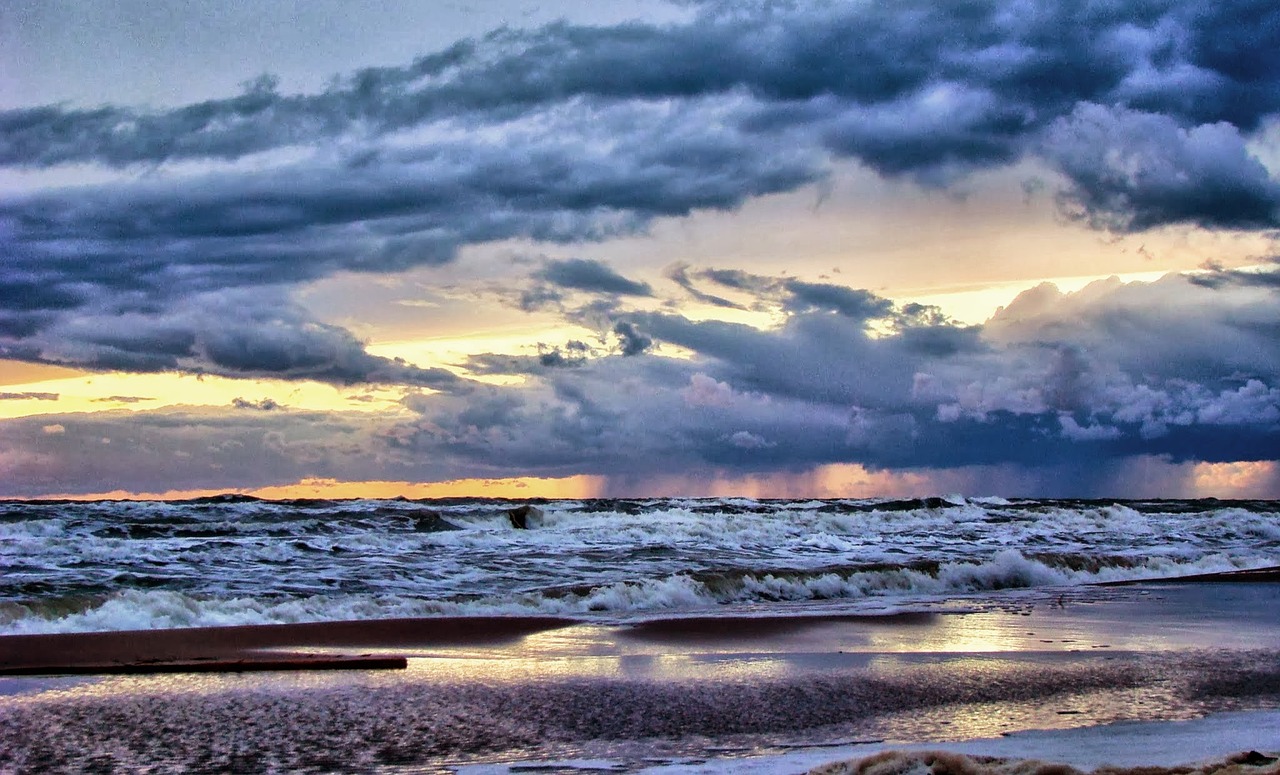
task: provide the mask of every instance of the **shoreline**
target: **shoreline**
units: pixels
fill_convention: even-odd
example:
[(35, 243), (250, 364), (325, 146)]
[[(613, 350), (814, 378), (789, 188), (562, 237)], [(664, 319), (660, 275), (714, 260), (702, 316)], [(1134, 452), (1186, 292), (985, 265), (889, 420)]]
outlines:
[[(404, 667), (404, 657), (394, 649), (441, 645), (509, 643), (532, 633), (573, 625), (573, 620), (550, 617), (461, 617), (434, 619), (398, 619), (118, 631), (0, 636), (0, 675), (49, 675), (65, 673), (181, 672), (184, 665), (196, 672), (214, 671), (221, 665), (228, 670), (359, 669), (358, 660), (365, 660), (370, 669)], [(376, 650), (387, 653), (337, 655), (314, 652), (327, 649)]]
[[(1082, 654), (1062, 663), (1023, 659), (1023, 655), (956, 655), (944, 661), (873, 660), (854, 665), (830, 661), (820, 669), (789, 676), (708, 670), (682, 680), (657, 680), (651, 676), (561, 676), (546, 659), (537, 675), (493, 676), (491, 665), (477, 675), (431, 669), (385, 672), (215, 674), (6, 680), (26, 683), (25, 692), (0, 696), (0, 766), (22, 771), (82, 771), (106, 761), (125, 771), (149, 767), (202, 771), (385, 771), (505, 773), (567, 770), (554, 761), (593, 759), (613, 771), (692, 773), (794, 773), (820, 764), (859, 757), (876, 749), (952, 749), (969, 741), (1024, 740), (1021, 757), (1056, 760), (1064, 748), (1050, 746), (1056, 736), (1098, 728), (1108, 739), (1138, 723), (1187, 721), (1231, 712), (1230, 730), (1247, 732), (1244, 748), (1275, 749), (1275, 725), (1280, 706), (1280, 651), (1188, 655)], [(1132, 739), (1118, 749), (1136, 763), (1152, 763), (1152, 740)], [(1272, 683), (1271, 692), (1236, 697), (1244, 681), (1247, 691), (1260, 675)], [(1219, 740), (1213, 756), (1242, 748)], [(751, 654), (738, 654), (736, 668), (752, 660)]]
[[(622, 622), (602, 622), (562, 616), (480, 616), (407, 618), (64, 633), (0, 635), (0, 676), (73, 674), (208, 671), (355, 669), (361, 665), (373, 669), (399, 669), (407, 656), (481, 648), (518, 658), (531, 637), (561, 631), (560, 641), (619, 651), (619, 644), (649, 643), (678, 649), (718, 641), (762, 644), (785, 648), (798, 639), (818, 649), (847, 650), (850, 638), (874, 641), (874, 651), (902, 653), (930, 643), (936, 651), (956, 650), (948, 641), (987, 642), (986, 650), (1059, 650), (1071, 643), (1076, 648), (1162, 648), (1211, 647), (1250, 635), (1237, 626), (1226, 632), (1200, 627), (1219, 602), (1225, 608), (1216, 615), (1227, 625), (1234, 624), (1246, 604), (1255, 628), (1270, 625), (1280, 643), (1280, 625), (1258, 601), (1243, 602), (1259, 589), (1280, 588), (1280, 565), (1261, 569), (1136, 581), (1108, 582), (1065, 589), (1055, 602), (1022, 599), (1019, 594), (1034, 594), (1037, 590), (1010, 590), (1008, 611), (947, 610), (868, 613), (793, 610), (775, 613), (662, 612)], [(1270, 644), (1256, 631), (1250, 643), (1262, 647)]]
[[(1195, 775), (1201, 767), (1227, 762), (1246, 766), (1225, 770), (1233, 775), (1270, 775), (1278, 770), (1274, 758), (1280, 755), (1280, 740), (1273, 731), (1280, 728), (1280, 710), (1212, 714), (1196, 719), (1177, 721), (1122, 722), (1060, 730), (1026, 730), (997, 737), (912, 743), (852, 742), (823, 749), (814, 748), (749, 759), (710, 761), (697, 765), (661, 764), (636, 770), (647, 775), (670, 775), (692, 773), (703, 775), (729, 775), (743, 771), (766, 775), (802, 772), (836, 774), (845, 766), (879, 755), (902, 759), (937, 751), (971, 760), (956, 767), (945, 761), (933, 773), (1003, 774), (1063, 773), (1059, 764), (1086, 773), (1101, 770), (1118, 775), (1133, 767), (1142, 775)], [(510, 765), (460, 767), (457, 775), (505, 775), (516, 770)], [(930, 769), (918, 766), (909, 771), (927, 773)]]
[(1123, 722), (1178, 721), (1231, 710), (1276, 713), (1280, 705), (1280, 624), (1274, 609), (1280, 583), (1216, 583), (1116, 587), (1090, 601), (1015, 606), (999, 611), (846, 617), (744, 618), (718, 628), (715, 618), (670, 619), (621, 625), (586, 624), (563, 619), (406, 620), (37, 636), (0, 637), (0, 658), (53, 659), (89, 645), (163, 656), (215, 647), (227, 655), (252, 646), (257, 657), (279, 659), (281, 653), (340, 659), (357, 645), (407, 659), (406, 670), (283, 670), (276, 672), (20, 677), (0, 677), (0, 765), (23, 771), (86, 769), (101, 759), (125, 770), (156, 762), (197, 771), (359, 771), (404, 765), (427, 771), (513, 772), (514, 763), (585, 759), (620, 763), (628, 772), (666, 766), (670, 772), (796, 772), (800, 756), (806, 767), (861, 755), (867, 748), (850, 742), (875, 740), (887, 747), (1024, 736), (1027, 730), (1069, 730)]

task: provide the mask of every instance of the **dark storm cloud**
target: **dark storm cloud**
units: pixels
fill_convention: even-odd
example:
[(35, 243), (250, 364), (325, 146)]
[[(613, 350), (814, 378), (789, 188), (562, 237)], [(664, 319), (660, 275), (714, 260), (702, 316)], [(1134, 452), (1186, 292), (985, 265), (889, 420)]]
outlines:
[[(291, 410), (227, 412), (169, 411), (45, 416), (0, 422), (0, 469), (35, 492), (65, 491), (82, 469), (90, 473), (79, 488), (108, 489), (125, 480), (136, 488), (286, 483), (308, 476), (417, 480), (487, 476), (570, 475), (708, 477), (803, 471), (827, 462), (944, 473), (938, 480), (1025, 494), (1078, 495), (1132, 494), (1129, 477), (1190, 476), (1182, 463), (1275, 460), (1280, 442), (1280, 338), (1258, 332), (1280, 329), (1272, 288), (1229, 285), (1211, 289), (1174, 276), (1148, 284), (1101, 283), (1069, 295), (1044, 287), (1027, 292), (984, 327), (960, 327), (914, 305), (885, 309), (879, 318), (861, 319), (830, 309), (787, 310), (786, 278), (758, 278), (766, 289), (756, 301), (783, 315), (779, 326), (768, 328), (618, 308), (606, 335), (621, 337), (622, 347), (571, 342), (520, 359), (478, 355), (469, 366), (526, 377), (521, 383), (407, 395), (401, 403), (413, 414), (331, 414)], [(149, 467), (162, 447), (190, 457), (163, 461), (156, 476)], [(263, 462), (240, 482), (245, 454)], [(246, 410), (274, 408), (241, 398)], [(681, 358), (664, 354), (663, 345), (679, 346)]]
[(784, 311), (795, 313), (822, 310), (835, 312), (855, 320), (868, 320), (887, 317), (893, 309), (893, 303), (868, 291), (830, 283), (807, 282), (791, 278), (775, 278), (750, 273), (743, 270), (718, 268), (694, 269), (682, 263), (667, 269), (666, 276), (698, 300), (725, 308), (747, 309), (746, 305), (706, 292), (697, 287), (697, 282), (702, 281), (748, 294), (753, 300), (754, 307), (764, 303), (778, 303)]
[(1280, 372), (1280, 339), (1275, 335), (1280, 325), (1280, 309), (1273, 292), (1264, 287), (1207, 288), (1177, 274), (1152, 283), (1124, 285), (1115, 279), (1097, 282), (1077, 293), (1065, 296), (1049, 285), (1024, 292), (984, 327), (984, 338), (995, 343), (1058, 352), (1067, 345), (1101, 368), (1112, 369), (1154, 382), (1176, 381), (1213, 386), (1225, 377), (1272, 379)]
[(891, 310), (893, 305), (890, 301), (865, 290), (825, 283), (813, 283), (794, 280), (787, 280), (782, 284), (791, 295), (785, 307), (792, 311), (806, 311), (812, 309), (825, 309), (837, 312), (847, 317), (860, 320), (882, 317)]
[[(1047, 287), (1027, 292), (985, 327), (959, 326), (921, 305), (894, 306), (864, 291), (845, 296), (823, 287), (820, 299), (859, 299), (855, 316), (838, 304), (797, 308), (786, 278), (726, 274), (736, 288), (760, 288), (754, 301), (784, 314), (783, 323), (772, 330), (715, 320), (694, 321), (674, 313), (615, 310), (616, 321), (652, 340), (643, 357), (594, 356), (571, 370), (526, 369), (531, 381), (517, 388), (489, 388), (479, 404), (444, 395), (417, 398), (409, 405), (423, 417), (389, 434), (414, 454), (464, 457), (474, 463), (518, 472), (681, 475), (691, 470), (733, 473), (797, 470), (824, 463), (856, 463), (874, 468), (972, 470), (977, 482), (1002, 477), (1028, 492), (1077, 495), (1121, 492), (1115, 472), (1148, 460), (1169, 468), (1185, 461), (1225, 462), (1275, 459), (1280, 438), (1280, 338), (1264, 334), (1280, 325), (1280, 309), (1260, 287), (1209, 289), (1175, 276), (1150, 284), (1099, 283), (1069, 296)], [(663, 356), (664, 343), (693, 354), (687, 359)], [(685, 267), (682, 277), (705, 277), (704, 271)]]
[(184, 371), (234, 377), (272, 377), (286, 379), (312, 379), (343, 384), (378, 382), (410, 384), (441, 389), (465, 389), (465, 382), (444, 369), (423, 369), (398, 360), (368, 354), (363, 344), (345, 329), (314, 321), (306, 310), (269, 290), (241, 291), (188, 296), (178, 308), (140, 309), (99, 306), (56, 321), (21, 344), (33, 348), (25, 353), (0, 339), (0, 357), (128, 372)]
[(647, 284), (630, 280), (599, 261), (588, 259), (574, 259), (556, 260), (547, 260), (545, 267), (534, 275), (551, 284), (562, 288), (612, 294), (639, 296), (652, 296), (652, 290)]
[[(0, 297), (18, 300), (0, 315), (6, 355), (100, 368), (154, 370), (191, 355), (191, 339), (161, 337), (154, 351), (124, 347), (128, 357), (71, 359), (70, 347), (47, 349), (70, 323), (104, 308), (162, 319), (192, 305), (192, 298), (213, 299), (224, 289), (293, 284), (342, 270), (391, 271), (450, 260), (460, 246), (516, 237), (557, 242), (590, 241), (633, 231), (653, 217), (736, 206), (750, 196), (793, 188), (819, 174), (804, 152), (779, 153), (748, 145), (731, 131), (683, 124), (702, 118), (686, 108), (635, 111), (624, 106), (613, 111), (629, 152), (583, 152), (583, 133), (551, 132), (535, 125), (507, 143), (441, 142), (364, 159), (357, 165), (299, 162), (287, 168), (247, 172), (215, 170), (192, 180), (151, 176), (90, 187), (44, 191), (0, 202), (6, 255), (14, 272), (0, 279)], [(587, 262), (548, 265), (546, 277), (567, 287), (637, 294), (647, 289), (601, 266)], [(218, 356), (208, 371), (267, 371), (279, 358), (252, 358), (222, 349), (196, 352)], [(286, 361), (281, 375), (358, 382), (372, 360), (354, 370), (296, 369)], [(231, 345), (247, 352), (273, 351), (278, 336), (264, 328), (262, 347), (247, 342), (254, 332), (245, 329)], [(592, 125), (611, 144), (621, 136), (604, 121)], [(557, 299), (554, 289), (525, 302), (530, 307)], [(703, 144), (718, 149), (711, 155), (695, 152)], [(340, 337), (333, 329), (308, 339)], [(219, 333), (207, 333), (216, 347)], [(577, 125), (569, 116), (554, 119)]]
[(535, 311), (547, 307), (558, 305), (565, 298), (563, 294), (547, 286), (535, 286), (520, 293), (518, 299), (518, 307), (527, 312)]
[(626, 356), (632, 356), (640, 354), (649, 349), (653, 343), (652, 339), (644, 334), (632, 323), (625, 321), (618, 321), (612, 331), (618, 336), (621, 355)]
[[(1146, 0), (1125, 4), (1032, 4), (1003, 0), (965, 2), (708, 5), (684, 24), (583, 27), (560, 23), (529, 31), (505, 29), (398, 66), (359, 70), (318, 94), (282, 94), (269, 76), (247, 85), (242, 95), (169, 109), (42, 107), (0, 112), (0, 167), (26, 172), (94, 165), (96, 184), (38, 189), (0, 199), (0, 347), (5, 357), (139, 371), (173, 368), (306, 379), (439, 381), (365, 354), (350, 333), (308, 322), (237, 317), (225, 332), (206, 310), (196, 326), (175, 324), (180, 299), (214, 300), (227, 290), (287, 287), (344, 271), (389, 272), (454, 261), (463, 247), (513, 239), (576, 244), (643, 232), (655, 219), (736, 207), (753, 198), (821, 182), (839, 159), (853, 159), (883, 175), (945, 186), (967, 173), (1035, 158), (1062, 173), (1064, 212), (1100, 228), (1128, 231), (1176, 223), (1235, 229), (1280, 228), (1280, 187), (1250, 146), (1280, 109), (1280, 13), (1266, 1)], [(653, 290), (604, 266), (579, 260), (545, 265), (545, 288), (526, 291), (526, 309), (562, 305), (562, 289), (645, 296)], [(802, 309), (829, 309), (854, 318), (879, 314), (859, 292), (773, 280)], [(695, 287), (695, 280), (750, 293), (759, 279), (726, 271), (671, 276), (701, 301), (731, 308), (736, 301)], [(937, 332), (916, 338), (920, 347), (941, 352), (958, 343)], [(122, 318), (97, 334), (76, 323), (109, 314)], [(291, 338), (303, 348), (295, 359), (280, 349)]]
[(84, 298), (68, 288), (36, 282), (20, 276), (0, 280), (0, 308), (13, 312), (21, 313), (26, 311), (70, 309), (82, 305)]
[[(1066, 112), (1078, 101), (1117, 102), (1172, 115), (1188, 123), (1227, 121), (1249, 130), (1278, 103), (1276, 42), (1280, 32), (1274, 7), (1263, 0), (1031, 6), (991, 0), (954, 5), (912, 2), (883, 6), (855, 4), (752, 4), (723, 11), (712, 7), (688, 24), (659, 27), (635, 23), (605, 28), (555, 24), (535, 31), (502, 30), (398, 67), (368, 68), (342, 80), (320, 95), (280, 95), (270, 77), (257, 80), (238, 96), (156, 113), (114, 107), (80, 110), (52, 106), (0, 114), (0, 163), (35, 166), (90, 159), (115, 164), (195, 157), (233, 157), (356, 131), (379, 134), (461, 115), (512, 116), (544, 104), (579, 98), (602, 101), (675, 99), (743, 91), (767, 106), (796, 106), (803, 120), (826, 100), (910, 112), (912, 97), (940, 84), (960, 84), (959, 107), (942, 105), (961, 120), (941, 128), (950, 154), (980, 160), (1001, 155), (998, 142)], [(912, 168), (912, 153), (934, 162), (939, 150), (886, 141), (903, 132), (916, 140), (920, 122), (938, 119), (924, 104), (925, 115), (888, 126), (882, 155), (867, 151), (870, 162), (885, 158), (887, 167)]]
[(1227, 269), (1218, 264), (1211, 262), (1204, 267), (1205, 271), (1188, 276), (1188, 282), (1214, 289), (1230, 286), (1260, 287), (1280, 289), (1280, 259), (1273, 257), (1269, 259), (1270, 266), (1263, 265), (1263, 271), (1250, 271)]
[[(818, 176), (813, 157), (750, 146), (735, 133), (710, 128), (693, 139), (680, 136), (681, 124), (699, 118), (694, 110), (635, 112), (623, 106), (617, 128), (601, 125), (566, 136), (538, 126), (512, 129), (508, 142), (431, 141), (413, 150), (390, 151), (367, 158), (314, 158), (257, 171), (213, 170), (197, 179), (150, 177), (14, 197), (0, 204), (15, 272), (0, 289), (0, 299), (14, 298), (17, 310), (62, 310), (82, 305), (97, 291), (161, 294), (315, 279), (338, 270), (389, 271), (451, 261), (459, 246), (515, 237), (561, 242), (595, 240), (635, 230), (651, 217), (686, 215), (696, 208), (730, 208), (758, 194), (791, 189)], [(726, 158), (680, 163), (661, 159), (690, 143), (713, 143)], [(594, 131), (603, 142), (623, 142), (631, 150), (583, 152)]]
[(718, 268), (710, 268), (699, 271), (697, 275), (727, 288), (743, 291), (760, 293), (777, 286), (780, 282), (775, 279), (749, 273), (743, 270)]
[(666, 277), (681, 287), (695, 300), (715, 306), (730, 309), (746, 309), (742, 305), (720, 296), (705, 292), (697, 288), (691, 275), (689, 265), (681, 263), (669, 267), (664, 273)]
[(1141, 230), (1172, 221), (1235, 229), (1265, 229), (1280, 226), (1280, 186), (1259, 160), (1250, 154), (1237, 127), (1223, 122), (1184, 128), (1168, 116), (1082, 103), (1069, 117), (1057, 121), (1046, 138), (1046, 153), (1077, 185), (1060, 196), (1068, 213), (1102, 227), (1126, 231)]
[[(657, 342), (674, 344), (711, 360), (718, 367), (708, 372), (749, 392), (839, 407), (857, 406), (879, 408), (906, 406), (916, 370), (958, 354), (977, 354), (984, 349), (976, 328), (943, 324), (912, 322), (888, 301), (869, 292), (850, 289), (847, 297), (834, 292), (838, 286), (820, 285), (819, 299), (839, 301), (828, 310), (812, 309), (796, 313), (795, 298), (785, 293), (771, 300), (771, 290), (760, 297), (789, 312), (783, 325), (767, 331), (749, 325), (715, 320), (694, 321), (674, 313), (619, 313), (620, 317), (637, 324)], [(871, 322), (883, 323), (888, 333), (872, 333), (867, 325)], [(792, 280), (777, 280), (776, 287), (790, 288)]]

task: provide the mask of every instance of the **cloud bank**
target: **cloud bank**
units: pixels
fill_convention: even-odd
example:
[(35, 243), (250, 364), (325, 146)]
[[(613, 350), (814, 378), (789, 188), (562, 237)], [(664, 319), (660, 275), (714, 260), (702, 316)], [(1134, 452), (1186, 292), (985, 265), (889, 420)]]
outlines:
[[(398, 66), (352, 72), (317, 94), (282, 94), (270, 76), (249, 83), (240, 95), (167, 109), (54, 105), (0, 112), (0, 167), (30, 184), (0, 197), (0, 358), (114, 371), (167, 371), (431, 388), (407, 403), (414, 419), (387, 417), (348, 433), (356, 457), (414, 476), (655, 472), (702, 466), (750, 472), (849, 461), (872, 467), (1075, 466), (1144, 454), (1177, 460), (1246, 461), (1277, 458), (1277, 314), (1274, 275), (1219, 272), (1139, 286), (1100, 285), (1070, 296), (1035, 288), (982, 327), (956, 325), (928, 306), (895, 304), (865, 289), (669, 261), (662, 288), (591, 258), (593, 243), (646, 232), (656, 221), (739, 207), (756, 198), (822, 184), (844, 163), (931, 189), (949, 189), (975, 173), (1027, 164), (1047, 175), (1063, 217), (1115, 234), (1172, 226), (1275, 234), (1280, 228), (1280, 180), (1271, 164), (1280, 110), (1280, 15), (1268, 1), (1167, 0), (1044, 6), (1004, 0), (965, 2), (704, 4), (684, 23), (503, 29)], [(599, 330), (599, 343), (547, 344), (534, 356), (471, 355), (473, 374), (524, 376), (522, 385), (484, 387), (453, 372), (373, 355), (352, 331), (320, 320), (292, 296), (301, 284), (347, 272), (388, 274), (455, 262), (466, 248), (512, 240), (573, 246), (580, 258), (543, 259), (503, 289), (503, 300)], [(115, 414), (94, 420), (58, 419), (64, 434), (15, 431), (0, 460), (52, 488), (79, 432), (114, 440)], [(270, 406), (208, 429), (232, 442), (281, 423), (317, 428), (370, 422)], [(776, 325), (760, 327), (682, 313), (686, 300), (728, 311), (768, 311)], [(286, 463), (260, 438), (253, 443), (276, 477), (330, 475), (329, 463)], [(330, 459), (309, 446), (305, 460)]]
[[(235, 415), (181, 411), (28, 418), (9, 422), (0, 456), (36, 486), (61, 492), (102, 467), (138, 466), (131, 478), (148, 480), (180, 464), (171, 460), (159, 469), (146, 462), (158, 447), (184, 449), (201, 485), (246, 475), (245, 486), (314, 477), (389, 479), (596, 475), (621, 482), (705, 473), (723, 477), (805, 472), (829, 464), (856, 464), (870, 470), (952, 471), (938, 480), (970, 487), (1017, 487), (1022, 495), (1133, 495), (1116, 470), (1143, 460), (1143, 474), (1180, 493), (1172, 471), (1182, 462), (1232, 463), (1275, 460), (1280, 444), (1280, 337), (1280, 312), (1270, 287), (1211, 288), (1172, 274), (1155, 283), (1100, 282), (1071, 295), (1045, 285), (1026, 292), (984, 326), (959, 326), (932, 310), (897, 305), (862, 292), (753, 276), (760, 290), (753, 303), (773, 307), (783, 322), (764, 328), (617, 306), (610, 313), (623, 342), (614, 349), (581, 344), (556, 350), (557, 358), (476, 356), (490, 374), (520, 375), (523, 383), (409, 395), (396, 415), (304, 412), (270, 402), (237, 399)], [(232, 447), (258, 460), (251, 475), (222, 457)], [(54, 436), (40, 431), (53, 419), (66, 430)], [(100, 459), (99, 439), (110, 439), (110, 460)]]
[[(238, 96), (158, 111), (111, 105), (90, 109), (55, 105), (0, 113), (0, 166), (32, 172), (87, 164), (106, 173), (93, 185), (38, 188), (0, 201), (0, 238), (8, 269), (0, 283), (0, 328), (6, 356), (98, 368), (171, 361), (186, 343), (167, 340), (155, 356), (107, 354), (67, 329), (66, 322), (100, 310), (111, 316), (164, 317), (180, 298), (215, 305), (217, 294), (296, 284), (342, 271), (389, 272), (454, 260), (461, 247), (511, 238), (584, 243), (642, 230), (655, 218), (737, 207), (748, 199), (812, 184), (829, 174), (833, 160), (851, 158), (881, 173), (942, 186), (966, 173), (1035, 158), (1063, 175), (1063, 212), (1109, 230), (1139, 230), (1176, 222), (1219, 228), (1274, 229), (1280, 226), (1280, 185), (1247, 145), (1280, 106), (1280, 25), (1267, 2), (1150, 2), (1045, 8), (992, 0), (957, 7), (930, 3), (708, 6), (687, 24), (580, 27), (562, 23), (530, 31), (502, 30), (397, 67), (363, 69), (318, 94), (280, 94), (269, 76), (253, 82)], [(284, 377), (382, 380), (389, 365), (305, 369), (281, 362)], [(316, 338), (301, 321), (260, 323), (252, 314), (234, 323), (269, 340), (288, 324), (294, 337)], [(117, 351), (150, 350), (158, 333), (131, 325), (113, 332)], [(193, 360), (218, 373), (237, 372), (199, 351)], [(563, 280), (584, 267), (547, 267)]]

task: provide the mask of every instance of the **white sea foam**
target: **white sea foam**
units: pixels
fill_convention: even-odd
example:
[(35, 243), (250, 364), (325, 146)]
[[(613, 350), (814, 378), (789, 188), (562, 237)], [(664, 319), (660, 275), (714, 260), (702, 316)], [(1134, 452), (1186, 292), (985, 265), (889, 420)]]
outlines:
[(656, 578), (617, 581), (568, 590), (503, 591), (433, 599), (401, 595), (345, 594), (316, 594), (284, 599), (273, 597), (209, 597), (162, 590), (125, 590), (73, 613), (42, 611), (39, 606), (0, 606), (0, 633), (13, 634), (307, 622), (404, 617), (491, 615), (558, 615), (618, 621), (617, 616), (651, 614), (661, 612), (731, 612), (739, 607), (782, 602), (818, 601), (839, 602), (846, 612), (880, 612), (890, 603), (902, 610), (933, 605), (954, 597), (978, 594), (971, 602), (980, 605), (996, 601), (980, 595), (1009, 589), (1058, 588), (1090, 583), (1237, 570), (1242, 565), (1228, 556), (1214, 555), (1186, 565), (1157, 560), (1130, 567), (1108, 567), (1090, 571), (1052, 567), (1009, 548), (984, 562), (943, 563), (933, 572), (908, 568), (822, 573), (734, 573), (709, 577), (677, 574)]
[(455, 502), (436, 509), (456, 530), (432, 531), (421, 504), (399, 500), (303, 504), (258, 502), (202, 504), (128, 503), (0, 505), (0, 632), (26, 629), (109, 629), (395, 616), (545, 613), (588, 615), (754, 606), (775, 602), (834, 601), (896, 605), (899, 597), (934, 597), (1238, 569), (1273, 564), (1280, 553), (1280, 513), (1251, 504), (1202, 509), (1199, 504), (1083, 504), (952, 498), (925, 501), (784, 501), (675, 499), (617, 502), (560, 501), (547, 503), (534, 530), (514, 530), (501, 503)]

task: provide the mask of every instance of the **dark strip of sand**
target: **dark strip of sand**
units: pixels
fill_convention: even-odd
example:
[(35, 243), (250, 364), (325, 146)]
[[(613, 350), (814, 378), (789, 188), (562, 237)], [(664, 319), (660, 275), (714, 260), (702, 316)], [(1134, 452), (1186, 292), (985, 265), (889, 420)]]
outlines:
[(80, 664), (13, 666), (0, 667), (0, 675), (7, 676), (40, 675), (98, 675), (188, 673), (214, 673), (311, 670), (382, 670), (407, 668), (408, 660), (400, 656), (334, 656), (307, 654), (297, 654), (272, 657), (249, 656), (237, 659), (220, 659), (212, 658), (189, 660), (125, 662), (101, 664), (87, 663)]
[(307, 649), (373, 649), (394, 651), (397, 647), (472, 644), (500, 644), (514, 641), (526, 635), (573, 624), (572, 620), (549, 617), (471, 617), (467, 618), (405, 619), (191, 628), (159, 630), (0, 636), (0, 675), (134, 672), (217, 671), (304, 669), (342, 669), (404, 667), (404, 659), (397, 654), (345, 655), (307, 653)]

